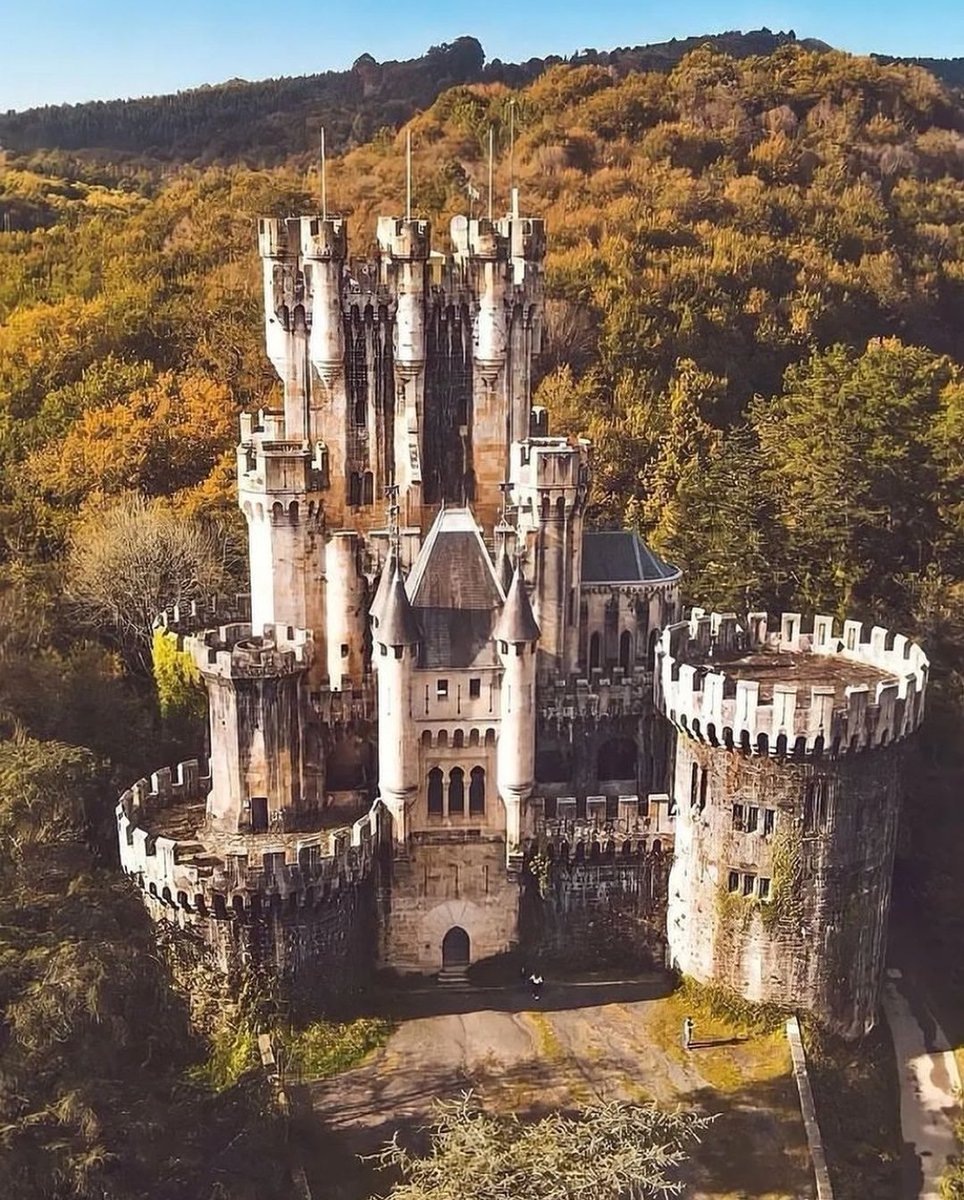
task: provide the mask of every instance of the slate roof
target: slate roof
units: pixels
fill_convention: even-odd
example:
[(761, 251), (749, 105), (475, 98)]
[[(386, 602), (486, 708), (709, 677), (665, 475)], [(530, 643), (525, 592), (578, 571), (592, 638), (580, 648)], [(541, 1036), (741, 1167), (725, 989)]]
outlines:
[(583, 537), (582, 580), (583, 584), (604, 583), (627, 583), (671, 580), (679, 577), (679, 569), (666, 563), (641, 540), (638, 535), (630, 531), (589, 531)]
[(408, 597), (403, 579), (396, 565), (388, 593), (385, 598), (376, 635), (378, 641), (387, 646), (409, 646), (417, 644), (421, 639), (421, 632), (415, 613)]
[(498, 665), (493, 640), (493, 627), (504, 603), (504, 596), (472, 513), (467, 509), (442, 509), (433, 525), (410, 574), (407, 589), (423, 634), (420, 666), (431, 669)]

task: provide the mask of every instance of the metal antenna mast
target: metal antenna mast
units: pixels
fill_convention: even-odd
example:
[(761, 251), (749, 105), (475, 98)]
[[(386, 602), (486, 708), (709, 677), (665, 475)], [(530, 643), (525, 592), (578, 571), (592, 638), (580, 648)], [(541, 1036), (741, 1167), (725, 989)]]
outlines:
[(411, 220), (412, 190), (412, 156), (411, 131), (407, 130), (406, 155), (406, 220)]
[(494, 168), (494, 127), (490, 125), (489, 131), (488, 146), (489, 153), (488, 158), (488, 198), (487, 215), (490, 222), (493, 217), (493, 190)]
[(323, 219), (327, 219), (327, 186), (326, 163), (326, 138), (325, 127), (322, 125), (320, 133), (321, 177), (321, 189), (322, 215)]

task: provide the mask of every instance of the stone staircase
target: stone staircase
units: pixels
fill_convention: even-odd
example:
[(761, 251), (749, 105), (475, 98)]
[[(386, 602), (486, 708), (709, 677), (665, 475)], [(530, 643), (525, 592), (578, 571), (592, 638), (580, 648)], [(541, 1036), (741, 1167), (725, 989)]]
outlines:
[(468, 989), (469, 985), (467, 974), (467, 964), (444, 966), (438, 973), (437, 980), (439, 988), (449, 990), (463, 990)]

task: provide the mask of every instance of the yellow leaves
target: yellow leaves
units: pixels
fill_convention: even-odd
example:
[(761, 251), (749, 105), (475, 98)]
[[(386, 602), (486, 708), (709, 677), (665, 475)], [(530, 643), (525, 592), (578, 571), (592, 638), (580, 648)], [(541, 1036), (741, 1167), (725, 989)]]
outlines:
[(201, 374), (163, 374), (149, 387), (133, 393), (125, 403), (85, 411), (63, 438), (31, 456), (25, 464), (25, 474), (38, 490), (62, 503), (75, 504), (91, 493), (114, 494), (131, 489), (162, 496), (198, 484), (213, 470), (234, 438), (236, 406), (224, 385)]

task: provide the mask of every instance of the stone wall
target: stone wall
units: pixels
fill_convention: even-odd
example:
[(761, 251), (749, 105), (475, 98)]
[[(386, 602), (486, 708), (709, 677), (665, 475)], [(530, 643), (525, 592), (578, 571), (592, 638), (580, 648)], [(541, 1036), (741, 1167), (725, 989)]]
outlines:
[(873, 1025), (886, 944), (886, 927), (900, 798), (900, 770), (904, 749), (899, 743), (859, 755), (784, 760), (732, 752), (680, 736), (676, 756), (676, 855), (670, 879), (668, 933), (672, 961), (685, 973), (701, 981), (728, 987), (754, 1002), (769, 1002), (812, 1011), (820, 1020), (845, 1036), (858, 1036)]
[(544, 965), (556, 962), (569, 969), (587, 969), (604, 966), (639, 968), (661, 966), (665, 963), (667, 881), (672, 856), (663, 853), (623, 854), (617, 853), (582, 862), (550, 861), (543, 856), (528, 859), (520, 917), (521, 946), (525, 959)]
[(468, 831), (413, 834), (406, 844), (406, 851), (395, 855), (390, 893), (383, 911), (382, 965), (409, 972), (436, 972), (442, 967), (442, 941), (449, 929), (460, 927), (469, 935), (471, 963), (503, 953), (516, 945), (519, 898), (518, 878), (507, 872), (505, 838)]

